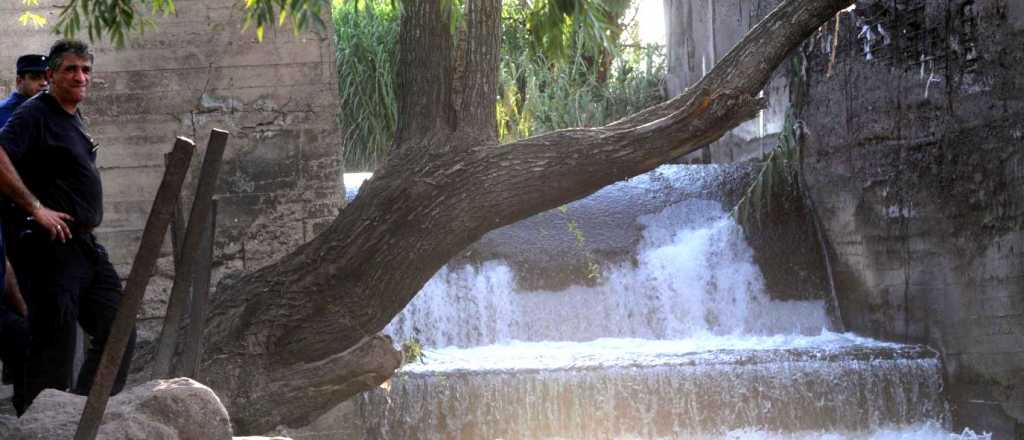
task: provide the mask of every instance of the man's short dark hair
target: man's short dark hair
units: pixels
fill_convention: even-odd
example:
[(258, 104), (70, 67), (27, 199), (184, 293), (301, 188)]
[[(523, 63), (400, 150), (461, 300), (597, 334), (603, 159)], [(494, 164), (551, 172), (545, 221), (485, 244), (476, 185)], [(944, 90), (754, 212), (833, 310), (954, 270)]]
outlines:
[(60, 39), (51, 46), (48, 58), (48, 67), (52, 70), (56, 70), (60, 67), (64, 60), (64, 56), (69, 53), (87, 59), (93, 63), (94, 57), (87, 43), (73, 39)]

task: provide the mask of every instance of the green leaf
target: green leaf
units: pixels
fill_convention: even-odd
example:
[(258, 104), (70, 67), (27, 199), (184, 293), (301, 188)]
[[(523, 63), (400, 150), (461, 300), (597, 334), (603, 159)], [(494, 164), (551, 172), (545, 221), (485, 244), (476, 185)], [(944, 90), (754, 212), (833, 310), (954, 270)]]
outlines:
[(288, 16), (289, 10), (288, 8), (284, 7), (283, 6), (280, 10), (278, 17), (278, 25), (279, 27), (283, 25)]
[(23, 26), (30, 26), (34, 29), (39, 29), (43, 27), (47, 24), (47, 19), (42, 16), (29, 11), (25, 11), (20, 15), (18, 19), (19, 23)]

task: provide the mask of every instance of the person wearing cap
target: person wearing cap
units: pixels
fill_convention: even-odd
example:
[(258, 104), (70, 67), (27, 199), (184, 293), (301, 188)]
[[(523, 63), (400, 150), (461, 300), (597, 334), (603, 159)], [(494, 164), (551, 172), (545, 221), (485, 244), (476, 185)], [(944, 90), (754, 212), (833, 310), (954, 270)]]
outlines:
[[(2, 383), (13, 385), (14, 391), (12, 403), (19, 415), (24, 412), (26, 405), (24, 401), (24, 368), (29, 352), (29, 330), (27, 306), (18, 285), (13, 271), (6, 257), (5, 242), (0, 234), (0, 255), (4, 255), (4, 264), (0, 265), (0, 286), (4, 293), (0, 297), (0, 360), (3, 364)], [(19, 57), (16, 63), (16, 87), (9, 97), (0, 102), (0, 127), (4, 126), (17, 107), (47, 87), (46, 72), (46, 59), (45, 55), (29, 54)]]
[(0, 127), (3, 127), (18, 106), (47, 87), (46, 68), (46, 55), (28, 54), (18, 57), (16, 64), (16, 84), (15, 89), (7, 98), (0, 102)]
[[(47, 77), (50, 90), (38, 94), (22, 104), (0, 130), (0, 191), (20, 211), (23, 222), (8, 255), (26, 294), (31, 341), (25, 370), (24, 403), (26, 408), (43, 389), (50, 388), (88, 395), (121, 300), (121, 280), (110, 261), (108, 253), (92, 232), (101, 222), (103, 217), (102, 186), (96, 160), (99, 146), (90, 136), (79, 111), (79, 106), (86, 98), (91, 81), (93, 57), (88, 45), (81, 41), (63, 39), (54, 43), (48, 56)], [(72, 388), (72, 377), (77, 331), (79, 324), (90, 338), (83, 365)], [(115, 394), (124, 387), (133, 351), (135, 335), (133, 331), (112, 389)]]

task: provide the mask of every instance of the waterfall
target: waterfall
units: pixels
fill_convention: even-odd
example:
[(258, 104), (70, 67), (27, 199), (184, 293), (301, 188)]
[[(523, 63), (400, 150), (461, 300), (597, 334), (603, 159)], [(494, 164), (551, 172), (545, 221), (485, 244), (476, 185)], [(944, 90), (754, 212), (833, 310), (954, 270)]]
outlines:
[(630, 337), (650, 339), (676, 339), (704, 335), (758, 335), (782, 333), (816, 334), (829, 325), (823, 301), (773, 301), (764, 290), (764, 282), (739, 227), (717, 202), (697, 199), (671, 205), (654, 214), (639, 217), (638, 222), (644, 227), (636, 264), (622, 263), (603, 268), (603, 281), (595, 287), (575, 286), (560, 292), (520, 292), (514, 288), (512, 268), (496, 260), (477, 266), (447, 267), (438, 272), (385, 331), (400, 341), (416, 338), (424, 347), (474, 346), (515, 341), (583, 341), (606, 337)]
[[(728, 168), (667, 166), (593, 195), (590, 202), (611, 207), (596, 210), (616, 219), (610, 228), (636, 232), (635, 248), (628, 258), (601, 259), (599, 280), (555, 290), (520, 289), (516, 266), (501, 259), (451, 263), (439, 271), (385, 330), (399, 342), (416, 339), (424, 349), (424, 358), (403, 367), (384, 387), (358, 396), (317, 421), (306, 431), (293, 432), (297, 438), (436, 439), (688, 439), (800, 440), (807, 439), (970, 439), (990, 437), (969, 432), (949, 434), (949, 413), (942, 392), (941, 359), (927, 347), (886, 343), (830, 330), (824, 294), (818, 300), (784, 301), (772, 299), (743, 234), (711, 187), (732, 177)], [(628, 213), (612, 212), (632, 209), (600, 197), (620, 190), (620, 202), (665, 192), (666, 187), (689, 188), (683, 197), (660, 197), (661, 207)], [(567, 270), (568, 265), (541, 262), (549, 270)], [(527, 246), (517, 252), (536, 252)]]
[(413, 370), (392, 381), (390, 392), (366, 394), (363, 417), (373, 438), (396, 439), (462, 438), (469, 439), (513, 438), (518, 439), (563, 438), (573, 439), (664, 438), (689, 438), (707, 433), (755, 427), (765, 431), (859, 431), (866, 428), (925, 423), (946, 410), (939, 393), (938, 364), (932, 353), (916, 349), (871, 350), (870, 356), (859, 347), (831, 349), (826, 357), (816, 350), (682, 353), (654, 364), (589, 367), (585, 362), (566, 368)]

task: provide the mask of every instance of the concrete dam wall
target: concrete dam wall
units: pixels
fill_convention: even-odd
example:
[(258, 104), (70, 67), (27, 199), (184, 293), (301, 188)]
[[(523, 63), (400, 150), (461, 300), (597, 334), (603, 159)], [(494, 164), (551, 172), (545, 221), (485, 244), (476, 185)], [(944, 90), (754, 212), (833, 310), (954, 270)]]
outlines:
[[(798, 121), (796, 134), (803, 152), (804, 178), (831, 247), (839, 303), (846, 328), (867, 336), (902, 342), (925, 343), (943, 352), (947, 388), (956, 423), (995, 433), (998, 439), (1024, 437), (1024, 202), (1024, 2), (1009, 0), (946, 1), (859, 1), (855, 9), (826, 24), (781, 67), (766, 94), (774, 101), (765, 117), (777, 120), (776, 102), (786, 102)], [(723, 43), (736, 40), (776, 1), (740, 0), (666, 0), (670, 80), (685, 86), (698, 79), (701, 61), (723, 54)], [(741, 157), (729, 136), (711, 147), (710, 158), (719, 163)], [(789, 93), (777, 92), (781, 82)]]

